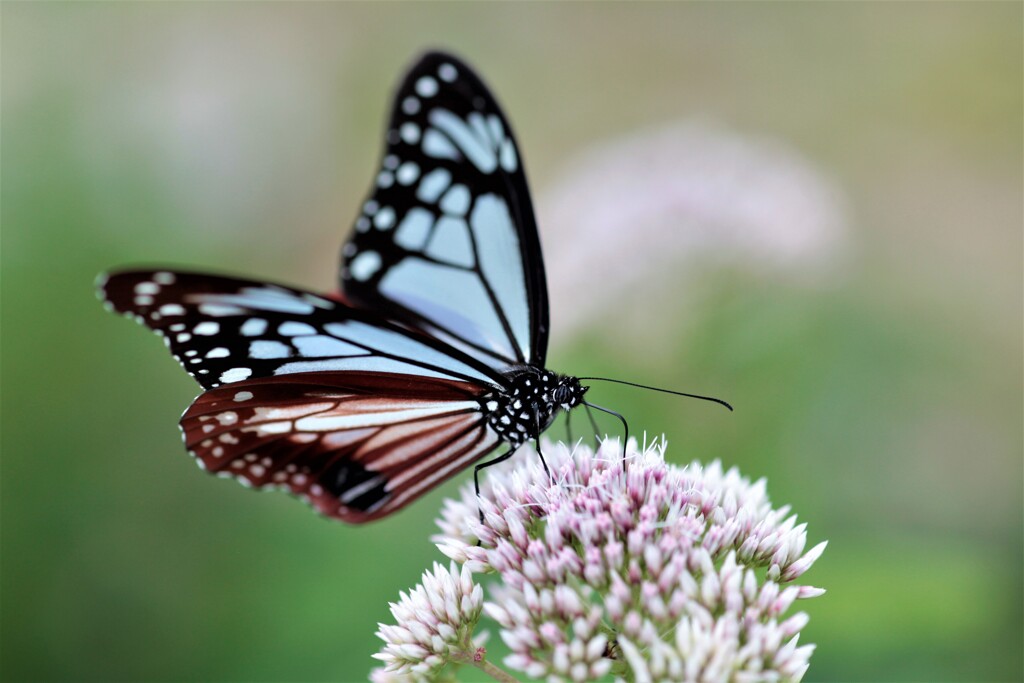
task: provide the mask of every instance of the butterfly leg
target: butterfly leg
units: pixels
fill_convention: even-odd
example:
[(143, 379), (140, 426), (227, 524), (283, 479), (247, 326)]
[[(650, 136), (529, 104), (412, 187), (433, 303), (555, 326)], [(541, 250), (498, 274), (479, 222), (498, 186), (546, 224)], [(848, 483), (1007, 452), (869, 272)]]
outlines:
[(591, 409), (590, 405), (585, 402), (583, 403), (594, 433), (595, 443), (598, 448), (600, 445), (600, 431)]
[[(480, 488), (479, 475), (480, 471), (486, 468), (500, 463), (511, 457), (517, 449), (517, 447), (512, 447), (505, 453), (493, 459), (483, 463), (478, 464), (474, 466), (474, 480), (475, 492), (478, 499), (480, 498)], [(478, 510), (481, 524), (484, 522), (484, 514), (478, 503)]]
[(534, 440), (537, 454), (541, 462), (548, 479), (551, 480), (551, 474), (542, 453), (539, 441), (539, 436), (541, 429), (539, 420), (539, 416), (536, 416), (535, 432), (537, 435)]
[(573, 443), (573, 438), (571, 426), (571, 417), (572, 411), (566, 411), (565, 424), (567, 440), (568, 445)]
[(625, 464), (626, 454), (626, 447), (629, 437), (629, 427), (627, 422), (623, 415), (615, 411), (599, 406), (585, 402), (582, 403), (588, 408), (588, 414), (590, 414), (590, 408), (606, 413), (615, 417), (622, 423), (624, 430), (624, 436), (622, 456), (623, 462)]

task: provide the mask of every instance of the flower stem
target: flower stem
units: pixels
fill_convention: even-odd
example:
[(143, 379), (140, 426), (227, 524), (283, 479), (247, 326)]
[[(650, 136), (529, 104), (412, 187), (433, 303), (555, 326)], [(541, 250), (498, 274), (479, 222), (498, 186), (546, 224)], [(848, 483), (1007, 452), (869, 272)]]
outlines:
[(520, 683), (517, 679), (485, 659), (480, 655), (482, 648), (474, 652), (462, 651), (450, 653), (451, 658), (456, 661), (463, 664), (470, 664), (481, 670), (500, 683)]
[(478, 662), (472, 662), (475, 666), (486, 673), (497, 681), (504, 683), (519, 683), (517, 679), (485, 659)]

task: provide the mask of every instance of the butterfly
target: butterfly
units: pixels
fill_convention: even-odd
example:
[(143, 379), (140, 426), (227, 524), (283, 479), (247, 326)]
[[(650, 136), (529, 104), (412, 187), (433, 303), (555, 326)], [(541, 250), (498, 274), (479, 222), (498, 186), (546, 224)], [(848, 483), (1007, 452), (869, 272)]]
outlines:
[(504, 453), (474, 467), (478, 492), (480, 469), (510, 457), (525, 441), (537, 439), (559, 413), (580, 405), (587, 390), (577, 378), (545, 369), (549, 322), (544, 263), (521, 155), (508, 122), (490, 91), (466, 64), (449, 53), (431, 52), (421, 57), (407, 72), (395, 95), (383, 157), (371, 191), (341, 252), (340, 294), (322, 295), (271, 283), (208, 274), (149, 269), (114, 272), (101, 277), (97, 289), (108, 308), (132, 318), (159, 334), (179, 364), (205, 389), (186, 410), (180, 423), (186, 448), (204, 470), (256, 488), (278, 488), (307, 500), (323, 515), (355, 524), (387, 516), (501, 447)]

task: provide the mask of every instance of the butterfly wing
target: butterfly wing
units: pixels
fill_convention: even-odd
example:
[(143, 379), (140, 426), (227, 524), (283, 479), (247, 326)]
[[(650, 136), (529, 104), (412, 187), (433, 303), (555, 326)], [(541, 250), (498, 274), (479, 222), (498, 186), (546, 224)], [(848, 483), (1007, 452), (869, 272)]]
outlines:
[(499, 386), (502, 378), (493, 369), (471, 357), (419, 333), (387, 322), (381, 316), (303, 291), (261, 282), (195, 273), (143, 270), (114, 273), (99, 282), (100, 296), (114, 310), (137, 320), (161, 336), (176, 360), (207, 390), (246, 380), (301, 373), (341, 371), (404, 374), (468, 382), (484, 386)]
[(386, 149), (375, 185), (356, 222), (354, 237), (343, 247), (342, 286), (345, 296), (359, 306), (376, 310), (442, 339), (500, 370), (519, 363), (544, 367), (548, 332), (548, 304), (543, 261), (531, 202), (521, 159), (511, 128), (491, 93), (469, 67), (451, 55), (430, 52), (411, 68), (397, 92), (388, 128)]
[(186, 447), (204, 469), (257, 488), (280, 488), (306, 499), (321, 513), (351, 523), (361, 523), (385, 516), (404, 506), (496, 447), (499, 438), (485, 424), (478, 385), (444, 379), (351, 372), (302, 373), (239, 383), (202, 393), (185, 413), (181, 422)]
[(204, 469), (258, 488), (278, 487), (309, 500), (321, 513), (353, 524), (376, 519), (402, 507), (497, 446), (500, 439), (487, 424), (486, 398), (502, 380), (486, 365), (421, 333), (388, 322), (376, 314), (295, 289), (261, 282), (194, 273), (140, 270), (116, 273), (100, 280), (100, 295), (112, 309), (139, 321), (161, 336), (178, 362), (207, 390), (195, 400), (180, 421), (187, 447)]

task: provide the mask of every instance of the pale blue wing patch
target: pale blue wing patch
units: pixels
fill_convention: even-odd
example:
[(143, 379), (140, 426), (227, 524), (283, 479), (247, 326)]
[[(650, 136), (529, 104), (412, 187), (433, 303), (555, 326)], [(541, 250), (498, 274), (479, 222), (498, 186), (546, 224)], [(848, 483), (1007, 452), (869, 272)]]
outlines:
[[(477, 275), (471, 271), (460, 271), (452, 269), (439, 279), (436, 273), (438, 266), (418, 259), (409, 258), (390, 270), (381, 284), (382, 290), (391, 298), (412, 310), (429, 311), (432, 319), (442, 328), (468, 342), (493, 351), (506, 357), (510, 355), (505, 332), (492, 304)], [(422, 284), (424, 277), (431, 277), (434, 283), (429, 296), (424, 296)], [(457, 344), (457, 340), (444, 336), (446, 342)]]
[(476, 243), (480, 269), (490, 283), (512, 329), (516, 342), (524, 357), (529, 357), (530, 341), (529, 312), (527, 308), (526, 285), (522, 263), (508, 255), (520, 253), (520, 245), (506, 202), (495, 195), (489, 194), (478, 198), (469, 219)]
[(487, 90), (465, 65), (444, 55), (430, 55), (414, 68), (399, 91), (387, 136), (388, 144), (380, 170), (394, 176), (387, 188), (376, 187), (356, 221), (356, 234), (343, 250), (342, 287), (354, 302), (382, 311), (407, 326), (421, 329), (454, 345), (500, 372), (512, 364), (542, 361), (546, 344), (546, 292), (529, 195), (511, 130)]

